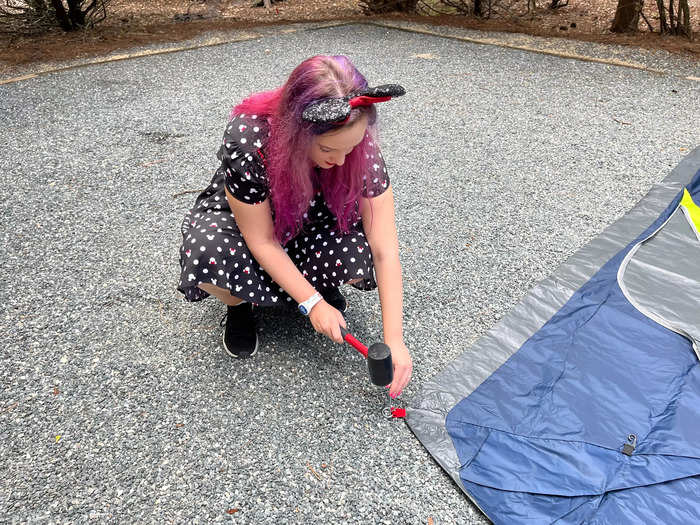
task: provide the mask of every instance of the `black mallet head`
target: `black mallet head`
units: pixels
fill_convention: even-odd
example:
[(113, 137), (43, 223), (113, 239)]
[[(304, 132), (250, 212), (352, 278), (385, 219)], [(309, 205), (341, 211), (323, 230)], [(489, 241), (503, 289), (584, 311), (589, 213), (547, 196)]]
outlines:
[(393, 366), (390, 347), (383, 343), (374, 343), (368, 349), (367, 360), (370, 379), (373, 384), (380, 386), (388, 386), (393, 380)]
[(374, 343), (368, 348), (345, 329), (341, 326), (341, 332), (343, 339), (357, 350), (367, 359), (369, 374), (372, 383), (379, 386), (388, 386), (393, 380), (393, 366), (390, 349), (385, 343)]

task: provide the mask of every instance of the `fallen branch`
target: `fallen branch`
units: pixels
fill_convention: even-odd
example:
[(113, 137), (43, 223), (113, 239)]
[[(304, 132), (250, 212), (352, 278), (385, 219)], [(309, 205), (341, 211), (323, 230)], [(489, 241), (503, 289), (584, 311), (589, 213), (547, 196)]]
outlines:
[(311, 465), (311, 464), (307, 462), (307, 467), (310, 471), (319, 481), (322, 479), (321, 477), (314, 469)]
[(192, 189), (190, 190), (185, 190), (183, 191), (172, 195), (173, 198), (184, 195), (192, 193), (200, 193), (205, 190), (201, 189)]
[(614, 121), (615, 121), (623, 125), (631, 125), (631, 123), (622, 121), (614, 117), (612, 117)]
[(12, 410), (18, 406), (18, 402), (16, 402), (6, 407), (0, 411), (1, 412), (9, 411)]

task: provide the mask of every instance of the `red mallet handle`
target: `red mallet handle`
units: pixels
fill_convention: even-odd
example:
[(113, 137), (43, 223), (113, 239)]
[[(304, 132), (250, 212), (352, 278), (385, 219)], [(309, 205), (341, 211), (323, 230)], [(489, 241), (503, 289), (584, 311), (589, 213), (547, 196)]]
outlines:
[(368, 354), (368, 347), (363, 344), (345, 329), (342, 327), (340, 327), (341, 331), (344, 341), (351, 345), (353, 347), (359, 352), (366, 358)]

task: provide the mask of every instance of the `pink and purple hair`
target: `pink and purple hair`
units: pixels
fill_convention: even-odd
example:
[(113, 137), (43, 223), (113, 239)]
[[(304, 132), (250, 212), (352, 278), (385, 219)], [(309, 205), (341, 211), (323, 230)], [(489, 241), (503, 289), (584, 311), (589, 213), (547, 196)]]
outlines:
[(363, 115), (368, 116), (368, 127), (363, 141), (348, 154), (343, 165), (324, 170), (321, 176), (317, 177), (309, 155), (314, 137), (338, 127), (330, 124), (321, 125), (303, 121), (302, 113), (309, 104), (328, 97), (344, 97), (353, 91), (367, 87), (367, 81), (346, 56), (316, 56), (306, 60), (296, 67), (284, 85), (276, 89), (251, 95), (233, 109), (231, 116), (242, 114), (255, 114), (266, 119), (270, 126), (270, 134), (265, 145), (265, 164), (270, 185), (270, 197), (275, 216), (275, 236), (283, 244), (298, 234), (304, 228), (304, 215), (315, 192), (322, 191), (328, 208), (337, 217), (337, 230), (347, 234), (360, 217), (356, 205), (364, 187), (363, 179), (368, 172), (369, 144), (376, 139), (376, 109), (371, 105), (354, 108), (344, 126), (350, 125)]

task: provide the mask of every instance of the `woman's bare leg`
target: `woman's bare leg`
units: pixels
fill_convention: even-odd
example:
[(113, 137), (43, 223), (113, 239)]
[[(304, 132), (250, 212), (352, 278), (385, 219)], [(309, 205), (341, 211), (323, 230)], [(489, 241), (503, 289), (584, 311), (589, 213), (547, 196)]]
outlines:
[(217, 287), (211, 284), (206, 283), (202, 283), (198, 285), (199, 288), (220, 300), (225, 304), (231, 306), (235, 306), (243, 302), (243, 300), (237, 297), (231, 295), (229, 291), (225, 289)]
[[(198, 287), (221, 301), (226, 305), (235, 306), (243, 302), (243, 299), (231, 295), (227, 289), (220, 288), (208, 283), (200, 283)], [(354, 279), (344, 284), (350, 285), (361, 281), (363, 279)]]

